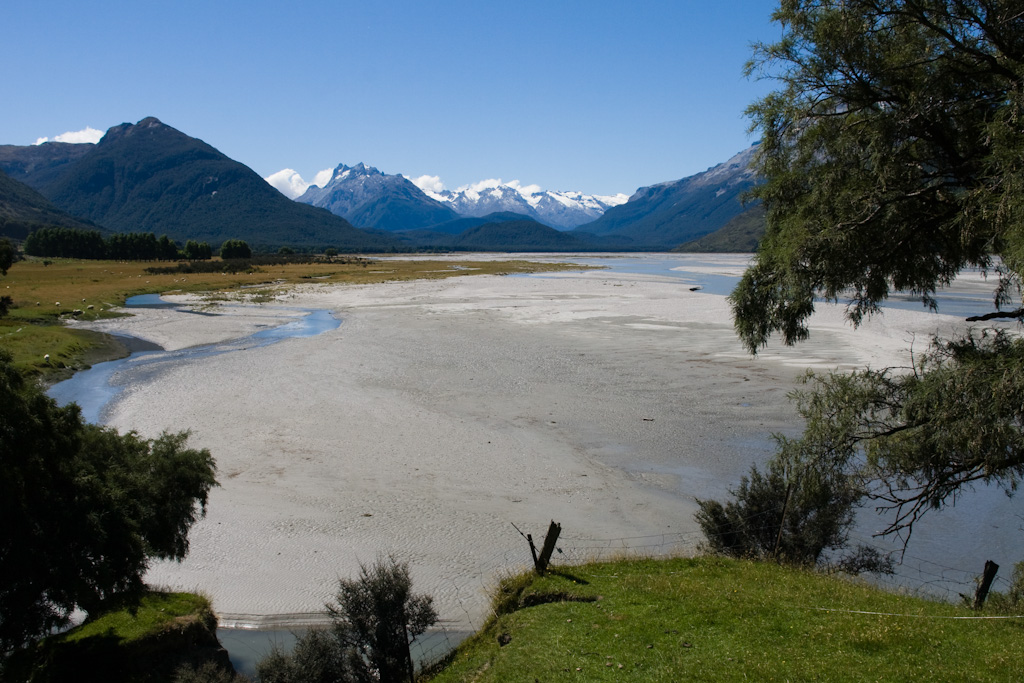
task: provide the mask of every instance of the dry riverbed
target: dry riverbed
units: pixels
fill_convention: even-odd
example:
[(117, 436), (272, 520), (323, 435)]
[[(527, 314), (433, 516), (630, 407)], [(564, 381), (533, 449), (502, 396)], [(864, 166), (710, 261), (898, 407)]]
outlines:
[[(260, 305), (226, 301), (204, 309), (208, 316), (163, 309), (136, 311), (134, 316), (89, 324), (92, 329), (132, 335), (171, 349), (239, 337), (302, 314), (296, 309), (327, 308), (343, 320), (339, 329), (310, 337), (152, 368), (133, 380), (105, 414), (109, 425), (155, 437), (162, 430), (192, 430), (192, 445), (209, 448), (217, 460), (220, 487), (212, 493), (208, 515), (192, 530), (190, 556), (182, 563), (157, 563), (146, 577), (151, 583), (204, 592), (227, 621), (260, 623), (258, 616), (315, 612), (331, 597), (335, 581), (385, 553), (410, 563), (417, 589), (433, 594), (447, 625), (480, 627), (486, 612), (486, 591), (500, 571), (529, 563), (529, 549), (512, 524), (540, 538), (552, 519), (562, 523), (565, 552), (646, 544), (638, 537), (652, 537), (654, 552), (696, 545), (695, 498), (720, 497), (751, 465), (771, 454), (770, 432), (795, 433), (800, 426), (786, 396), (803, 370), (906, 364), (908, 341), (924, 345), (933, 333), (959, 324), (953, 317), (890, 310), (853, 332), (837, 307), (823, 306), (813, 321), (811, 340), (793, 349), (772, 346), (753, 359), (738, 345), (724, 297), (694, 291), (675, 279), (591, 271), (536, 277), (485, 276), (361, 285), (301, 285), (281, 290)], [(720, 258), (722, 273), (743, 267), (735, 257)], [(171, 300), (201, 303), (193, 294)]]

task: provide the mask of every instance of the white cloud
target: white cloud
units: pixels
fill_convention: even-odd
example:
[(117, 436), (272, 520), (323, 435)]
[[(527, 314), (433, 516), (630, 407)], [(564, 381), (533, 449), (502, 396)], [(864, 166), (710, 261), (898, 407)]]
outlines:
[(267, 182), (289, 198), (294, 199), (302, 195), (308, 187), (310, 183), (305, 182), (299, 173), (292, 169), (286, 168), (271, 175), (265, 178)]
[(37, 145), (50, 141), (72, 143), (78, 144), (85, 143), (98, 143), (103, 136), (105, 132), (89, 127), (82, 129), (83, 130), (66, 132), (52, 138), (46, 137), (38, 138), (34, 144)]
[(333, 176), (334, 170), (333, 168), (329, 168), (319, 171), (314, 177), (313, 184), (319, 187), (323, 188), (326, 184), (330, 182)]
[(514, 180), (507, 183), (506, 184), (519, 192), (522, 196), (528, 196), (539, 193), (543, 191), (539, 185), (533, 184), (523, 186), (519, 180)]
[(478, 193), (484, 190), (496, 188), (501, 185), (504, 184), (501, 179), (492, 179), (480, 180), (476, 183), (459, 187), (457, 191), (465, 191), (467, 190)]
[(414, 178), (406, 176), (409, 181), (425, 192), (432, 193), (440, 193), (445, 190), (445, 186), (439, 176), (424, 175)]
[(300, 174), (293, 169), (286, 168), (265, 178), (267, 182), (292, 200), (300, 196), (312, 185), (323, 187), (331, 180), (334, 170), (329, 168), (318, 172), (314, 177), (314, 182), (310, 183), (304, 180)]

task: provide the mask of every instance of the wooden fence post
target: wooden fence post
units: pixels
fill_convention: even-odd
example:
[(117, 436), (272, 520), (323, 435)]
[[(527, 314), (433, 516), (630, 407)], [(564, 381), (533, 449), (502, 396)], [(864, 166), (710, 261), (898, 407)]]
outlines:
[(998, 570), (999, 565), (989, 559), (985, 564), (984, 572), (981, 581), (976, 589), (973, 606), (974, 609), (981, 609)]
[(545, 572), (561, 530), (561, 526), (552, 520), (549, 527), (540, 556), (535, 563), (535, 568), (538, 574), (543, 575)]

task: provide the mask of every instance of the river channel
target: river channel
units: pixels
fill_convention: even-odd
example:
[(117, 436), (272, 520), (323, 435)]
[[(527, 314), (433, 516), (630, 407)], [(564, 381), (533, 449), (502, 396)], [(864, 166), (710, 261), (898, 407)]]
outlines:
[[(914, 539), (894, 586), (919, 585), (923, 590), (949, 599), (973, 569), (979, 573), (986, 559), (995, 559), (1004, 565), (999, 577), (1009, 578), (1012, 562), (1024, 559), (1024, 515), (1018, 498), (1011, 499), (995, 487), (981, 487), (962, 496), (956, 508), (927, 516), (914, 531)], [(131, 339), (125, 340), (132, 353), (128, 358), (98, 364), (52, 387), (48, 393), (60, 403), (77, 402), (88, 421), (100, 424), (119, 395), (133, 383), (145, 383), (173, 365), (199, 359), (268, 345), (292, 338), (313, 336), (340, 327), (341, 321), (326, 310), (295, 309), (304, 315), (277, 326), (265, 328), (251, 335), (224, 342), (169, 351)], [(737, 254), (731, 268), (722, 268), (723, 260), (695, 255), (642, 254), (613, 257), (546, 255), (537, 259), (606, 267), (612, 273), (679, 279), (688, 287), (709, 294), (726, 295), (734, 288), (746, 260)], [(274, 644), (287, 648), (293, 639), (286, 630), (247, 632), (221, 628), (221, 637), (238, 669), (251, 674), (255, 660)], [(940, 312), (961, 317), (991, 311), (991, 299), (984, 294), (945, 290), (937, 295)], [(879, 527), (879, 518), (866, 509), (854, 536), (876, 545), (884, 542), (870, 536)], [(127, 307), (174, 307), (200, 316), (204, 313), (164, 301), (157, 294), (129, 299)], [(886, 307), (922, 309), (922, 303), (912, 297), (896, 295), (886, 302)], [(538, 273), (527, 277), (558, 277)], [(993, 547), (992, 538), (1000, 539)]]

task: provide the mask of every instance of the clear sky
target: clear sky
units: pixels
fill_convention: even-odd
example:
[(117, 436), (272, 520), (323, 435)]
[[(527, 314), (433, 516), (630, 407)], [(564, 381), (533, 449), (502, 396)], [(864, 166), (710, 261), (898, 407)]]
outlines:
[(0, 144), (25, 144), (90, 127), (100, 130), (152, 116), (215, 147), (264, 176), (290, 167), (309, 180), (326, 167), (364, 162), (388, 173), (437, 176), (449, 189), (492, 178), (597, 194), (631, 193), (639, 187), (691, 175), (723, 161), (753, 142), (743, 108), (772, 87), (771, 81), (746, 80), (741, 73), (752, 42), (777, 40), (781, 29), (770, 21), (774, 0), (719, 2), (681, 0), (495, 1), (332, 0), (99, 1), (11, 0), (0, 3), (3, 105), (0, 109)]

